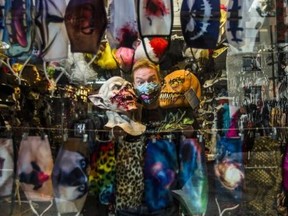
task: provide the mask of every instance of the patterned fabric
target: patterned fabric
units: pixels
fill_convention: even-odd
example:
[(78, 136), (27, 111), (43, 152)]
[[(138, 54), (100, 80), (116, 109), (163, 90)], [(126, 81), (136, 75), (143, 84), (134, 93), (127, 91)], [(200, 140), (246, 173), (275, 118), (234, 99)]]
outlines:
[(208, 200), (208, 187), (207, 170), (204, 149), (202, 145), (195, 139), (185, 139), (180, 142), (179, 160), (180, 162), (179, 178), (180, 190), (173, 190), (177, 198), (183, 206), (184, 210), (190, 215), (201, 214), (205, 213), (206, 211)]
[(53, 198), (53, 192), (52, 188), (51, 175), (53, 167), (53, 161), (49, 142), (47, 137), (43, 138), (39, 136), (27, 136), (29, 137), (24, 137), (21, 141), (19, 150), (18, 154), (17, 169), (17, 175), (22, 189), (27, 199), (33, 201), (51, 201)]
[(242, 201), (243, 197), (244, 170), (243, 164), (242, 153), (242, 143), (240, 138), (231, 138), (221, 137), (216, 144), (216, 158), (215, 162), (214, 167), (215, 174), (217, 178), (215, 185), (217, 192), (216, 196), (218, 200), (224, 202), (228, 204), (238, 204)]
[(245, 171), (246, 179), (246, 192), (247, 198), (252, 196), (247, 202), (247, 212), (252, 212), (256, 215), (277, 215), (276, 205), (277, 195), (280, 190), (281, 183), (282, 179), (281, 174), (281, 155), (278, 142), (268, 137), (261, 137), (256, 139), (251, 154), (250, 158), (247, 163)]
[(89, 176), (90, 186), (90, 192), (97, 195), (101, 204), (107, 204), (112, 203), (115, 192), (115, 176), (116, 162), (115, 155), (114, 142), (110, 141), (104, 142), (98, 142), (98, 147), (92, 154), (91, 163), (90, 161), (91, 167), (91, 171)]
[(32, 13), (34, 12), (33, 7), (33, 0), (20, 1), (14, 0), (16, 1), (5, 1), (5, 10), (4, 15), (6, 15), (4, 18), (4, 27), (2, 23), (2, 27), (4, 28), (3, 36), (0, 40), (9, 43), (10, 47), (7, 51), (7, 55), (14, 57), (24, 55), (32, 51), (32, 44), (35, 36), (34, 29), (35, 31), (33, 17), (36, 16)]
[(56, 206), (59, 213), (80, 213), (85, 203), (88, 192), (89, 180), (88, 182), (89, 160), (89, 150), (88, 143), (83, 141), (81, 138), (68, 138), (67, 142), (64, 142), (57, 155), (52, 175), (52, 180)]
[(175, 144), (172, 141), (161, 139), (155, 141), (149, 140), (147, 144), (145, 155), (144, 173), (145, 181), (145, 202), (148, 207), (151, 211), (166, 208), (173, 203), (173, 199), (171, 189), (173, 189), (175, 183), (176, 175), (178, 168), (177, 156)]
[(65, 14), (65, 24), (67, 32), (71, 46), (71, 52), (81, 52), (92, 53), (96, 54), (100, 45), (101, 39), (105, 31), (107, 23), (107, 19), (106, 12), (103, 0), (80, 0), (82, 1), (74, 0), (70, 0), (67, 6)]
[(120, 140), (117, 147), (116, 168), (116, 210), (119, 210), (127, 208), (133, 208), (141, 205), (143, 197), (144, 185), (143, 178), (144, 180), (143, 171), (143, 161), (144, 143), (142, 140), (135, 142), (129, 142)]
[(181, 22), (181, 26), (184, 39), (188, 47), (200, 48), (207, 49), (212, 49), (216, 47), (217, 42), (219, 34), (220, 18), (220, 0), (197, 0), (193, 1), (189, 0), (184, 0), (182, 3), (180, 16)]

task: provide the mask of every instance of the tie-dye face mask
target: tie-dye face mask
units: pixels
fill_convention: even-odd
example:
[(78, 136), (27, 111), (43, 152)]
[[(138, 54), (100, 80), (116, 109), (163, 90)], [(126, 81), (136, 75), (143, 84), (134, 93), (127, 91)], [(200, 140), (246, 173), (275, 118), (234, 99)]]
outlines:
[[(22, 190), (23, 190), (26, 197), (30, 202), (34, 201), (39, 202), (45, 202), (50, 201), (50, 204), (44, 212), (48, 211), (48, 209), (52, 206), (53, 202), (53, 191), (52, 186), (51, 175), (53, 167), (53, 161), (49, 141), (47, 136), (43, 137), (39, 136), (23, 136), (23, 139), (21, 141), (19, 150), (18, 154), (17, 169), (17, 174), (20, 184)], [(30, 204), (31, 209), (35, 212), (35, 210), (32, 204)]]
[(59, 151), (55, 163), (52, 176), (53, 188), (55, 199), (57, 209), (60, 214), (67, 213), (80, 213), (84, 205), (88, 192), (88, 179), (89, 159), (88, 150), (89, 148), (87, 142), (83, 142), (83, 140), (79, 138), (69, 138), (63, 145)]
[(92, 154), (91, 160), (90, 165), (91, 163), (91, 172), (89, 176), (90, 186), (90, 192), (98, 197), (100, 203), (106, 205), (110, 204), (114, 201), (113, 197), (115, 196), (115, 171), (116, 167), (115, 152), (115, 145), (113, 141), (97, 141), (96, 144), (97, 148), (95, 150)]
[(179, 161), (180, 165), (179, 176), (178, 181), (179, 179), (180, 189), (178, 190), (172, 190), (173, 194), (180, 202), (184, 210), (190, 215), (201, 215), (206, 212), (208, 201), (208, 183), (207, 170), (204, 149), (202, 145), (195, 139), (184, 139), (180, 141), (179, 156)]
[(176, 177), (176, 173), (178, 169), (178, 165), (176, 151), (175, 143), (169, 141), (169, 140), (160, 139), (155, 141), (149, 140), (147, 144), (146, 153), (144, 164), (144, 177), (145, 195), (144, 199), (150, 211), (160, 210), (169, 206), (173, 204), (173, 199), (171, 190), (174, 186), (175, 181)]

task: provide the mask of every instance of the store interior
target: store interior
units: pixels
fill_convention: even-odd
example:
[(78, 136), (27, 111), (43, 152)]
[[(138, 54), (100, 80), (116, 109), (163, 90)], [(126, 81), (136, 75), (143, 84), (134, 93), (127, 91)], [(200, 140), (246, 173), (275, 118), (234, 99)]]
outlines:
[(61, 216), (201, 216), (288, 216), (288, 116), (288, 0), (85, 0), (0, 0), (0, 207), (0, 216)]

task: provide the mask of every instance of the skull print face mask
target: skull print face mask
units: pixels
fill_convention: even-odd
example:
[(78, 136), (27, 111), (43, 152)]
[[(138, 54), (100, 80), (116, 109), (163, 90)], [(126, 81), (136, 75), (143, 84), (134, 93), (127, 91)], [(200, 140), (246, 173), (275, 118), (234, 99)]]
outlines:
[(197, 77), (192, 73), (188, 71), (184, 70), (177, 70), (167, 75), (164, 79), (164, 84), (162, 87), (159, 99), (160, 107), (165, 108), (188, 107), (190, 104), (193, 108), (197, 106), (199, 102), (199, 98), (201, 97), (201, 88), (200, 83)]

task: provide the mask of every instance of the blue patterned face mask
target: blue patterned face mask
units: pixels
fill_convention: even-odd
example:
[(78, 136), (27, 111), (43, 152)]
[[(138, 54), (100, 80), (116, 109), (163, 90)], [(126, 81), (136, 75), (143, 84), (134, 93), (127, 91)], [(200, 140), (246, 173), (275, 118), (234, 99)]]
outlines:
[(135, 88), (137, 96), (145, 103), (143, 104), (149, 104), (147, 105), (154, 103), (157, 99), (159, 95), (161, 87), (159, 83), (153, 82), (145, 82), (145, 83), (140, 85)]

